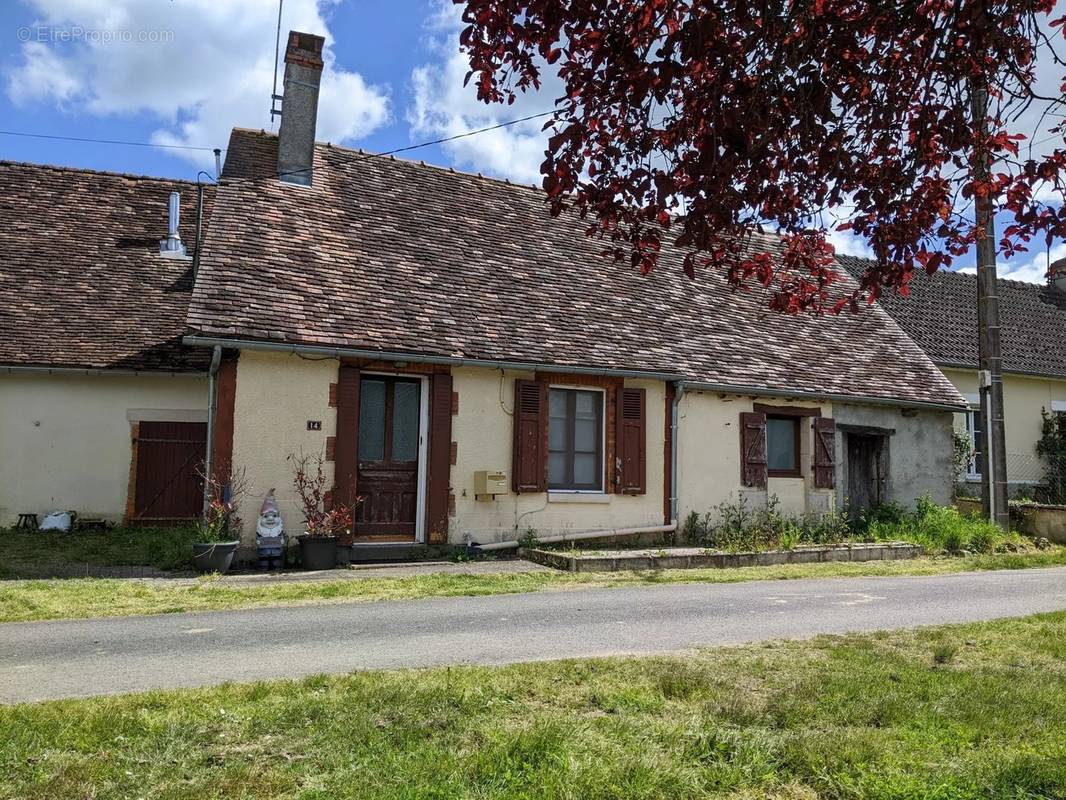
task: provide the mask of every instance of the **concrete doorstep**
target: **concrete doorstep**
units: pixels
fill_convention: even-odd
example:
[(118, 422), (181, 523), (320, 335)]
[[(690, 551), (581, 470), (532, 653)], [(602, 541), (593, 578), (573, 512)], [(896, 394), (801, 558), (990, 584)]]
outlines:
[(564, 552), (531, 548), (521, 548), (518, 556), (540, 564), (571, 572), (601, 572), (635, 570), (723, 568), (828, 562), (858, 562), (915, 558), (922, 554), (921, 546), (908, 543), (893, 542), (889, 543), (864, 543), (824, 546), (806, 546), (788, 550), (730, 553), (695, 547), (671, 547), (655, 549), (576, 552)]

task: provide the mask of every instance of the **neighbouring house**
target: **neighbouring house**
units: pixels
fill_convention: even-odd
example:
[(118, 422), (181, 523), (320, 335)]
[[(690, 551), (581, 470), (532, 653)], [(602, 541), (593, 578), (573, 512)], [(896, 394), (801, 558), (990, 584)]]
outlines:
[[(531, 528), (539, 534), (612, 529), (665, 529), (685, 515), (740, 496), (757, 505), (775, 495), (787, 513), (821, 512), (846, 502), (865, 507), (887, 499), (909, 504), (924, 493), (945, 504), (951, 499), (951, 416), (967, 402), (928, 357), (879, 306), (834, 317), (783, 317), (770, 313), (760, 291), (733, 291), (714, 269), (689, 280), (681, 273), (681, 252), (666, 247), (660, 267), (648, 276), (604, 258), (579, 219), (549, 216), (542, 193), (535, 188), (314, 142), (322, 38), (293, 32), (288, 39), (283, 114), (279, 135), (234, 129), (188, 312), (187, 344), (219, 356), (212, 454), (216, 469), (241, 466), (258, 496), (274, 487), (289, 532), (300, 529), (288, 455), (323, 453), (329, 466), (334, 502), (358, 505), (353, 533), (358, 544), (514, 540)], [(254, 533), (254, 515), (246, 514), (246, 544)]]
[[(1044, 482), (1045, 466), (1036, 453), (1036, 444), (1041, 435), (1043, 409), (1050, 413), (1066, 413), (1066, 270), (1055, 269), (1052, 279), (1046, 285), (1000, 279), (999, 286), (1004, 383), (1004, 415), (1007, 457), (1007, 476), (1013, 492)], [(956, 428), (970, 438), (972, 454), (963, 477), (979, 495), (984, 448), (980, 407), (978, 365), (977, 275), (939, 270), (931, 276), (921, 273), (913, 279), (909, 298), (887, 293), (879, 303), (940, 368), (967, 401), (968, 408), (956, 415)], [(840, 257), (853, 276), (865, 269), (869, 261), (848, 257)]]
[[(208, 400), (206, 375), (212, 353), (181, 344), (192, 283), (197, 195), (196, 184), (166, 179), (0, 161), (0, 433), (0, 526), (13, 524), (19, 514), (72, 509), (84, 517), (161, 523), (198, 516), (202, 506), (202, 485), (195, 472), (204, 454)], [(167, 234), (170, 211), (183, 210), (177, 238)], [(208, 186), (204, 203), (209, 205), (214, 189)]]

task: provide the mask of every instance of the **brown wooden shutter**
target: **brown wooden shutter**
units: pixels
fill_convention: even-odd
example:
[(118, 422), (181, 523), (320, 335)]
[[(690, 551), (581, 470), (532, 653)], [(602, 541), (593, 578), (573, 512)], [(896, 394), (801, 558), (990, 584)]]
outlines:
[(618, 410), (616, 426), (617, 449), (616, 458), (618, 463), (617, 478), (617, 490), (622, 493), (633, 494), (643, 494), (646, 490), (646, 431), (645, 390), (637, 388), (622, 388), (618, 393)]
[(745, 412), (740, 414), (741, 440), (741, 477), (743, 486), (766, 488), (767, 481), (766, 414), (759, 412)]
[(447, 542), (450, 485), (452, 407), (452, 375), (445, 373), (433, 374), (430, 382), (429, 425), (428, 481), (427, 494), (427, 541), (431, 544), (441, 544)]
[(813, 457), (814, 487), (824, 489), (831, 489), (835, 487), (835, 435), (836, 429), (835, 422), (832, 418), (818, 417), (813, 419)]
[(337, 429), (334, 446), (335, 476), (332, 500), (335, 504), (351, 507), (357, 502), (357, 474), (360, 395), (360, 370), (356, 367), (342, 364), (339, 369), (339, 373), (336, 396), (337, 414)]
[(516, 380), (514, 402), (512, 486), (516, 493), (537, 493), (547, 491), (547, 478), (546, 430), (547, 426), (547, 391), (545, 385), (536, 381)]

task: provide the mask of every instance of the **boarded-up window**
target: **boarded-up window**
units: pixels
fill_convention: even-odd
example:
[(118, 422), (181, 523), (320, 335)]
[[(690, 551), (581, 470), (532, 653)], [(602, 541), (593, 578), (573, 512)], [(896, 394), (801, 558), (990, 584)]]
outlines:
[(547, 394), (545, 385), (534, 381), (516, 380), (513, 422), (513, 450), (512, 481), (513, 489), (518, 493), (542, 492), (546, 490), (546, 456)]
[(618, 490), (624, 493), (643, 494), (646, 490), (646, 427), (645, 390), (637, 388), (624, 388), (619, 392), (617, 430)]
[(767, 484), (766, 414), (759, 412), (745, 412), (740, 414), (741, 482), (743, 486), (765, 488)]
[(813, 452), (814, 484), (816, 488), (831, 489), (835, 487), (835, 421), (830, 418), (819, 417), (813, 420)]

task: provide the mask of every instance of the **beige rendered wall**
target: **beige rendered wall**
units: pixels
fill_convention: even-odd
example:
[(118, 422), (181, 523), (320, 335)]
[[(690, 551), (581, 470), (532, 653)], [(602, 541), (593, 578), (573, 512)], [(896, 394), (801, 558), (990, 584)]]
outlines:
[[(254, 545), (255, 526), (262, 499), (271, 488), (275, 489), (286, 532), (291, 536), (302, 532), (302, 516), (295, 496), (291, 462), (286, 458), (291, 454), (325, 455), (326, 437), (336, 435), (336, 409), (329, 406), (329, 385), (337, 381), (339, 362), (333, 359), (309, 360), (296, 355), (245, 350), (241, 352), (237, 366), (234, 412), (233, 463), (235, 468), (245, 470), (249, 486), (240, 512), (245, 524), (242, 539), (245, 545)], [(327, 487), (333, 484), (333, 463), (327, 461), (325, 468)], [(308, 420), (321, 420), (321, 431), (307, 431)]]
[(766, 491), (741, 486), (740, 413), (752, 411), (755, 403), (820, 409), (823, 415), (831, 416), (831, 405), (781, 399), (744, 397), (688, 390), (681, 399), (679, 410), (679, 514), (682, 521), (692, 512), (704, 514), (723, 502), (736, 502), (743, 497), (750, 506), (764, 506), (769, 496), (777, 496), (781, 513), (799, 514), (809, 511), (825, 511), (833, 506), (835, 491), (814, 489), (810, 467), (813, 439), (809, 419), (801, 420), (801, 469), (803, 476), (799, 478), (769, 478)]
[[(1053, 379), (1006, 374), (1004, 378), (1004, 406), (1008, 480), (1017, 483), (1033, 483), (1043, 479), (1043, 466), (1034, 451), (1041, 432), (1041, 409), (1052, 410), (1053, 404), (1066, 404), (1066, 381)], [(977, 371), (943, 369), (945, 375), (968, 399), (975, 400), (979, 392)], [(965, 431), (965, 419), (961, 413), (954, 416), (956, 429)]]
[(144, 420), (206, 421), (207, 385), (206, 376), (29, 374), (17, 373), (0, 376), (0, 525), (12, 524), (20, 512), (42, 514), (55, 509), (74, 510), (83, 516), (121, 520), (125, 512), (131, 464), (131, 423)]
[(647, 421), (646, 493), (642, 495), (541, 493), (497, 495), (494, 500), (475, 500), (473, 488), (474, 471), (498, 470), (506, 473), (510, 483), (512, 460), (512, 422), (514, 383), (516, 378), (533, 378), (533, 373), (462, 367), (453, 369), (453, 388), (459, 396), (458, 414), (453, 417), (452, 439), (457, 443), (457, 462), (451, 469), (452, 490), (455, 496), (455, 514), (451, 519), (449, 536), (452, 542), (462, 542), (467, 535), (482, 543), (519, 538), (530, 528), (539, 535), (627, 527), (663, 525), (664, 490), (665, 384), (653, 381), (625, 380), (626, 387), (645, 388)]

